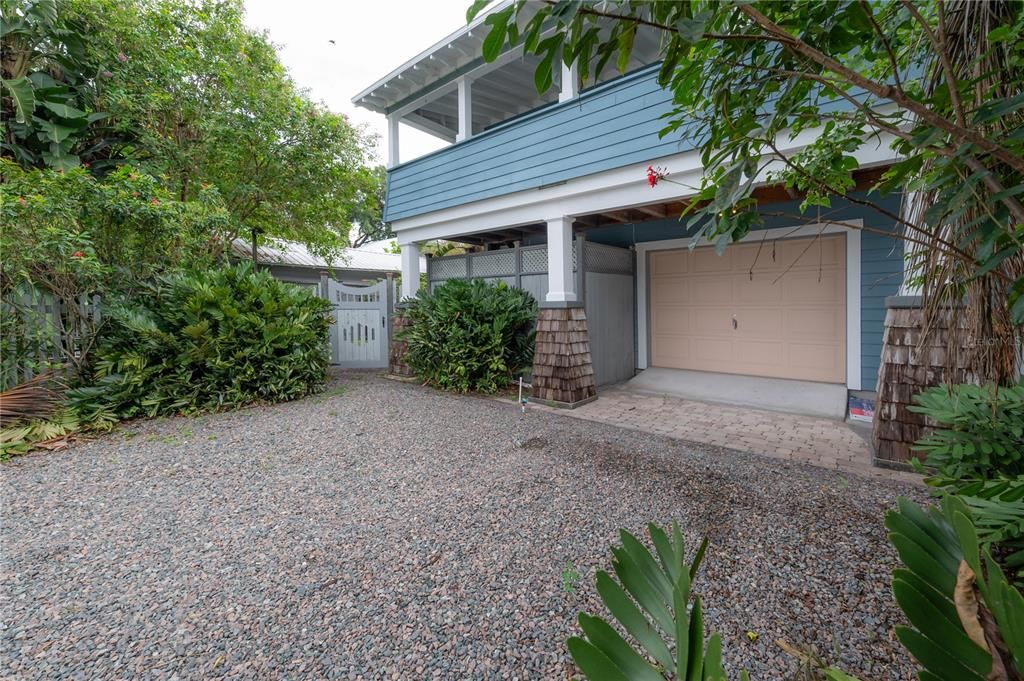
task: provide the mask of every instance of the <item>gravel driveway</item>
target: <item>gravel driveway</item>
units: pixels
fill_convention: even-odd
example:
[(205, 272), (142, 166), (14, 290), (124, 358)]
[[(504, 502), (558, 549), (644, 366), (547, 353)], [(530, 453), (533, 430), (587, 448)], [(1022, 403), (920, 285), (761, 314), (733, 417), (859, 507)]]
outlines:
[[(712, 544), (695, 587), (705, 601), (708, 626), (721, 632), (730, 668), (747, 668), (755, 679), (779, 679), (793, 665), (773, 641), (813, 644), (821, 654), (866, 679), (910, 679), (912, 664), (890, 633), (899, 618), (887, 586), (894, 555), (886, 541), (881, 516), (899, 494), (923, 497), (921, 489), (829, 471), (538, 412), (521, 416), (516, 405), (478, 398), (450, 396), (365, 373), (343, 373), (325, 394), (294, 403), (199, 418), (142, 422), (67, 452), (23, 456), (2, 465), (2, 641), (0, 678), (37, 678), (565, 678), (572, 673), (564, 645), (579, 610), (602, 611), (593, 587), (594, 570), (610, 566), (608, 548), (622, 526), (639, 532), (648, 521), (680, 520), (692, 545), (706, 532)], [(581, 576), (573, 594), (563, 588), (563, 571), (570, 561)]]

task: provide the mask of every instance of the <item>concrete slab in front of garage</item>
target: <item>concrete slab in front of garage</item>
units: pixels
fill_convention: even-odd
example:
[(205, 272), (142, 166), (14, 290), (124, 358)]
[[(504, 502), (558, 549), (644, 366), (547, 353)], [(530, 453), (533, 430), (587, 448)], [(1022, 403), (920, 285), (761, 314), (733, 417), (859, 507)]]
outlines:
[(847, 407), (847, 388), (841, 384), (836, 384), (662, 368), (648, 368), (634, 378), (615, 387), (638, 393), (668, 396), (701, 401), (841, 420), (845, 419)]

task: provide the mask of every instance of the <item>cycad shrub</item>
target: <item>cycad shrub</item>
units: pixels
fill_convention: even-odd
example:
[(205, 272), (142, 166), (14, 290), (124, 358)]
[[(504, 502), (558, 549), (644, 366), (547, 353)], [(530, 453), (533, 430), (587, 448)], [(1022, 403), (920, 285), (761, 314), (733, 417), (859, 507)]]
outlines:
[(405, 360), (417, 376), (437, 387), (460, 392), (473, 391), (490, 393), (508, 385), (516, 373), (532, 364), (537, 302), (528, 292), (499, 283), (489, 284), (481, 280), (450, 280), (430, 291), (423, 288), (404, 311), (412, 324), (399, 336), (409, 344)]
[(109, 319), (86, 386), (69, 391), (69, 403), (88, 422), (223, 409), (260, 401), (277, 402), (298, 398), (316, 391), (325, 382), (328, 363), (329, 304), (308, 290), (276, 280), (268, 272), (256, 271), (249, 264), (188, 272), (161, 277), (128, 303), (109, 307)]
[(915, 397), (916, 405), (908, 408), (912, 411), (923, 414), (938, 425), (928, 436), (915, 443), (915, 449), (926, 455), (925, 464), (935, 469), (940, 477), (953, 481), (972, 479), (987, 480), (1003, 476), (1024, 476), (1024, 381), (1017, 385), (1004, 387), (964, 385), (932, 388)]

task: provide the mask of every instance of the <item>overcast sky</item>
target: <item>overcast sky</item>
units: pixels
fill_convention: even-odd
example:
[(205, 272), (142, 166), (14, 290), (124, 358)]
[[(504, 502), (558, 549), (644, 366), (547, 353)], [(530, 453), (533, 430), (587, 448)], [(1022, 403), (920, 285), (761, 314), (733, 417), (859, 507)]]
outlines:
[[(352, 97), (406, 61), (465, 24), (465, 13), (472, 0), (373, 0), (369, 2), (348, 0), (244, 0), (247, 22), (252, 28), (268, 31), (271, 40), (278, 46), (281, 59), (297, 83), (311, 92), (313, 99), (322, 101), (333, 111), (347, 114), (355, 123), (365, 123), (380, 136), (378, 153), (381, 164), (387, 157), (386, 121), (384, 116), (352, 105)], [(444, 141), (403, 125), (400, 134), (401, 161), (405, 161), (444, 146)]]

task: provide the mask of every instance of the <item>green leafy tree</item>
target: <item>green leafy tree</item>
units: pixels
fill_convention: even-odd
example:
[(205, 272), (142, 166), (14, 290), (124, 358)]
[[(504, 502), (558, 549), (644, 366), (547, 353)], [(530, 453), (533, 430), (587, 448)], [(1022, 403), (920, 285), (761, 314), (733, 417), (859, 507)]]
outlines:
[(233, 237), (252, 234), (300, 241), (321, 255), (330, 255), (346, 245), (352, 221), (364, 221), (371, 230), (387, 229), (380, 221), (383, 173), (374, 167), (374, 137), (313, 100), (291, 80), (266, 35), (246, 28), (241, 1), (201, 0), (185, 3), (168, 0), (38, 0), (28, 3), (3, 0), (3, 155), (25, 167), (50, 167), (67, 170), (81, 163), (101, 178), (123, 163), (157, 179), (179, 203), (204, 200), (213, 188), (230, 215), (230, 229), (206, 243), (215, 254), (226, 252)]
[[(699, 234), (723, 248), (758, 226), (766, 213), (753, 190), (765, 182), (783, 185), (804, 197), (802, 209), (829, 206), (836, 196), (871, 209), (901, 226), (930, 320), (946, 305), (966, 301), (962, 332), (973, 340), (968, 361), (980, 379), (1012, 383), (1024, 314), (1024, 87), (1024, 13), (1021, 2), (956, 0), (853, 2), (815, 1), (788, 3), (762, 1), (677, 0), (584, 2), (569, 0), (531, 3), (520, 0), (486, 17), (489, 31), (482, 48), (484, 59), (493, 60), (508, 45), (541, 56), (535, 77), (538, 90), (549, 89), (561, 64), (577, 63), (583, 79), (596, 78), (612, 60), (621, 72), (627, 67), (638, 31), (653, 31), (660, 38), (660, 84), (672, 93), (675, 107), (666, 119), (663, 134), (689, 139), (701, 153), (705, 172), (684, 214)], [(888, 140), (900, 159), (870, 186), (868, 196), (857, 191), (855, 151), (880, 139)], [(896, 214), (876, 200), (880, 195), (902, 191), (906, 209)], [(795, 151), (784, 151), (792, 137), (807, 130), (817, 132), (815, 140)], [(470, 20), (488, 4), (477, 0), (468, 12)]]
[[(9, 160), (0, 159), (0, 249), (4, 256), (0, 268), (0, 304), (3, 308), (1, 353), (7, 366), (11, 362), (37, 371), (45, 369), (45, 358), (56, 357), (76, 373), (88, 363), (99, 329), (96, 318), (83, 303), (95, 295), (102, 295), (109, 305), (120, 295), (131, 295), (140, 282), (173, 267), (210, 264), (206, 246), (211, 234), (225, 233), (230, 219), (212, 188), (192, 202), (176, 201), (157, 179), (124, 166), (100, 180), (81, 167), (64, 171), (49, 169), (23, 169)], [(53, 315), (39, 315), (34, 305), (44, 296), (60, 304)]]
[(346, 245), (351, 222), (374, 210), (374, 137), (313, 100), (292, 81), (266, 35), (245, 27), (242, 2), (211, 0), (183, 3), (166, 0), (137, 0), (127, 4), (112, 0), (68, 0), (68, 7), (89, 29), (88, 51), (93, 62), (118, 64), (117, 76), (104, 90), (102, 104), (119, 126), (137, 135), (137, 143), (124, 152), (138, 168), (165, 179), (168, 190), (182, 201), (194, 200), (208, 185), (216, 188), (232, 218), (230, 238), (252, 234), (299, 241), (326, 256)]
[(57, 0), (38, 0), (26, 3), (3, 0), (0, 4), (0, 44), (2, 78), (0, 85), (3, 139), (0, 145), (4, 156), (13, 158), (25, 166), (69, 170), (85, 160), (101, 163), (112, 142), (112, 133), (105, 124), (108, 114), (96, 109), (101, 80), (114, 77), (112, 71), (99, 69), (90, 61), (85, 41), (85, 28), (78, 19), (63, 12)]
[(350, 211), (349, 218), (350, 222), (359, 226), (358, 233), (351, 240), (351, 246), (358, 247), (369, 242), (394, 238), (390, 225), (383, 220), (383, 215), (386, 187), (386, 170), (382, 165), (371, 168), (365, 168), (358, 175), (359, 185), (358, 196)]

